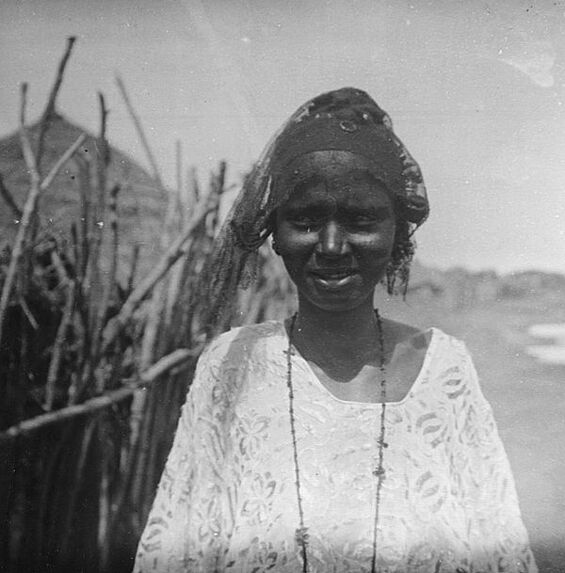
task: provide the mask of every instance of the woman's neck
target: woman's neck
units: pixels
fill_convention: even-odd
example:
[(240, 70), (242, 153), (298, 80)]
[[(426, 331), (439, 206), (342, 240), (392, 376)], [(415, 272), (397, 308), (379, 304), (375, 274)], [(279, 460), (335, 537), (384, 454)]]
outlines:
[(298, 316), (294, 327), (293, 341), (305, 357), (316, 362), (320, 360), (331, 361), (337, 360), (355, 363), (373, 361), (377, 359), (378, 345), (378, 328), (371, 300), (369, 298), (365, 303), (355, 308), (343, 312), (326, 311), (306, 301), (300, 301)]

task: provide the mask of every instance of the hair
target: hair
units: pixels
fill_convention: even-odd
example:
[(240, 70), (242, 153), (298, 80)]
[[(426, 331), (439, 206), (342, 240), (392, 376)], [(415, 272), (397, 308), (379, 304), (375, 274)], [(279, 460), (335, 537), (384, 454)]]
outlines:
[(394, 295), (401, 294), (405, 299), (408, 289), (411, 264), (415, 253), (416, 245), (413, 235), (414, 232), (413, 225), (404, 219), (401, 215), (397, 214), (396, 223), (396, 231), (394, 243), (390, 261), (385, 272), (385, 276), (383, 282), (389, 295)]

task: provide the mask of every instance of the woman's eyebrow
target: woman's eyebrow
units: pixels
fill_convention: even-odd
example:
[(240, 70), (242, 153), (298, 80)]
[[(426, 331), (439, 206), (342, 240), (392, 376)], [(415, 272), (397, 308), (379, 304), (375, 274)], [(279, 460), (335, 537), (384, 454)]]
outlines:
[(288, 214), (293, 215), (305, 212), (321, 212), (332, 211), (335, 207), (331, 201), (320, 199), (304, 199), (288, 205), (283, 210)]
[(371, 202), (360, 202), (351, 200), (344, 205), (344, 208), (349, 211), (355, 212), (362, 211), (366, 212), (369, 211), (375, 213), (387, 213), (392, 211), (392, 207), (387, 204), (375, 204)]
[(299, 195), (305, 193), (309, 188), (316, 187), (322, 185), (326, 186), (327, 183), (324, 177), (318, 174), (314, 174), (301, 180), (296, 184), (292, 190), (291, 195)]

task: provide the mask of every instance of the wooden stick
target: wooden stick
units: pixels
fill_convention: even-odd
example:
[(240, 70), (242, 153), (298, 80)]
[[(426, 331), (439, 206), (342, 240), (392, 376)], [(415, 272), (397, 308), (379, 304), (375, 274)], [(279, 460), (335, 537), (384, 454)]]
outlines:
[[(86, 270), (85, 281), (86, 289), (100, 285), (101, 281), (100, 272), (100, 263), (104, 233), (104, 218), (106, 211), (106, 190), (107, 170), (110, 159), (110, 153), (108, 144), (106, 140), (106, 126), (108, 111), (107, 111), (103, 94), (98, 94), (100, 113), (100, 132), (96, 141), (97, 149), (94, 178), (96, 191), (96, 195), (90, 228), (91, 235), (89, 263)], [(91, 306), (90, 322), (95, 330), (97, 329), (97, 304)], [(91, 302), (95, 299), (91, 297)]]
[(177, 207), (183, 204), (182, 203), (181, 198), (183, 187), (182, 172), (183, 168), (182, 163), (182, 142), (177, 139), (175, 149), (176, 147), (176, 185)]
[(2, 175), (0, 173), (0, 194), (12, 211), (14, 216), (18, 221), (21, 220), (22, 214), (22, 210), (18, 206), (15, 201), (12, 195), (7, 188), (4, 182)]
[(201, 195), (197, 171), (196, 167), (192, 166), (187, 172), (186, 182), (185, 189), (185, 209), (189, 209), (199, 200)]
[(108, 278), (108, 284), (115, 286), (118, 264), (119, 234), (119, 220), (117, 200), (118, 194), (121, 189), (119, 183), (113, 186), (110, 192), (110, 226), (112, 243), (111, 246), (111, 263), (110, 272)]
[(119, 75), (115, 78), (118, 87), (128, 111), (136, 129), (138, 136), (146, 154), (152, 170), (153, 177), (161, 188), (165, 188), (162, 181), (160, 171), (145, 134), (141, 121), (136, 113), (130, 100), (124, 83)]
[(37, 159), (33, 151), (28, 133), (25, 125), (27, 102), (27, 83), (22, 83), (20, 91), (20, 141), (25, 162), (30, 174), (30, 188), (16, 237), (0, 299), (0, 348), (2, 339), (4, 320), (12, 290), (15, 282), (18, 265), (24, 253), (26, 234), (36, 209), (37, 199), (40, 192), (40, 177), (37, 164)]
[[(167, 303), (167, 292), (166, 285), (161, 283), (155, 286), (151, 295), (151, 302), (149, 306), (143, 331), (143, 336), (141, 345), (140, 362), (141, 369), (147, 368), (154, 359), (155, 352), (160, 353), (162, 349), (157, 350), (158, 342), (158, 338), (160, 327), (167, 324), (166, 319), (163, 321), (163, 312), (166, 311)], [(170, 245), (173, 234), (173, 228), (175, 220), (179, 221), (176, 216), (178, 212), (177, 203), (177, 193), (173, 190), (167, 189), (167, 196), (168, 200), (163, 231), (160, 235), (160, 243), (161, 251), (165, 252)]]
[(92, 414), (121, 402), (126, 399), (131, 397), (137, 392), (144, 392), (146, 386), (153, 383), (169, 370), (178, 366), (195, 356), (201, 351), (202, 345), (192, 349), (179, 349), (164, 357), (145, 372), (137, 383), (107, 393), (101, 396), (92, 398), (81, 404), (68, 406), (60, 410), (40, 415), (17, 424), (0, 433), (0, 445), (19, 437), (24, 436), (49, 425), (84, 415)]
[(132, 388), (124, 387), (99, 397), (92, 398), (82, 404), (69, 406), (56, 411), (40, 415), (30, 419), (25, 420), (18, 424), (0, 433), (0, 445), (17, 437), (28, 435), (32, 432), (51, 424), (64, 421), (79, 416), (89, 414), (93, 414), (98, 411), (118, 403), (132, 396), (138, 388)]
[(77, 255), (76, 260), (77, 275), (83, 284), (88, 264), (90, 251), (90, 228), (91, 224), (90, 217), (90, 200), (91, 188), (90, 165), (90, 159), (79, 154), (76, 158), (78, 179), (78, 186), (80, 197), (80, 220), (76, 226), (76, 251)]
[(51, 89), (47, 103), (41, 118), (37, 146), (37, 150), (36, 154), (38, 167), (39, 167), (43, 153), (45, 136), (52, 116), (55, 110), (55, 104), (63, 79), (66, 66), (71, 54), (73, 46), (76, 40), (76, 36), (71, 36), (67, 38), (67, 44), (65, 52), (59, 64), (54, 84)]
[(23, 295), (22, 294), (19, 298), (18, 302), (25, 316), (32, 327), (36, 332), (39, 328), (39, 325), (27, 303)]
[[(178, 260), (172, 268), (166, 288), (166, 295), (163, 299), (164, 304), (163, 323), (166, 329), (170, 325), (179, 287), (185, 261)], [(174, 212), (176, 215), (175, 227), (180, 226), (180, 230), (185, 225), (185, 215), (186, 211), (183, 198), (182, 163), (182, 148), (180, 140), (176, 140), (176, 187), (174, 207)]]
[[(81, 135), (62, 156), (41, 184), (37, 167), (36, 158), (33, 152), (25, 128), (22, 124), (21, 129), (22, 146), (27, 166), (30, 172), (31, 185), (17, 233), (0, 299), (0, 347), (2, 339), (4, 321), (11, 293), (15, 282), (18, 266), (24, 252), (27, 231), (36, 212), (39, 195), (48, 188), (58, 172), (64, 164), (73, 155), (84, 140), (85, 134)], [(21, 114), (22, 120), (25, 115)]]
[(70, 228), (71, 249), (73, 261), (74, 269), (77, 276), (80, 276), (80, 256), (78, 248), (79, 242), (78, 232), (76, 222), (72, 222)]
[[(161, 236), (161, 247), (164, 251), (169, 245), (173, 217), (175, 213), (175, 199), (174, 194), (164, 186), (159, 168), (150, 146), (140, 119), (135, 111), (128, 94), (124, 83), (120, 76), (116, 76), (116, 82), (130, 116), (136, 129), (138, 136), (151, 167), (153, 177), (161, 189), (167, 192), (168, 201), (165, 222), (165, 231)], [(162, 297), (162, 286), (155, 288), (142, 343), (141, 360), (142, 367), (147, 366), (153, 358), (154, 344), (157, 334), (163, 302)], [(154, 283), (150, 290), (156, 285)], [(127, 303), (127, 300), (122, 311)]]
[(146, 383), (151, 383), (157, 378), (173, 368), (185, 362), (189, 359), (199, 354), (202, 349), (202, 345), (192, 349), (178, 349), (163, 357), (140, 374), (140, 379)]
[[(118, 242), (117, 196), (121, 186), (115, 184), (110, 193), (110, 201), (109, 205), (110, 209), (111, 247), (111, 260), (109, 273), (106, 279), (101, 300), (98, 310), (98, 314), (96, 318), (93, 336), (95, 337), (94, 345), (93, 358), (97, 364), (99, 360), (98, 349), (100, 347), (102, 327), (105, 323), (113, 292), (115, 291), (115, 282), (117, 270)], [(100, 377), (100, 382), (101, 386), (97, 388), (97, 392), (104, 392), (106, 377)]]
[(70, 489), (67, 494), (68, 500), (67, 511), (65, 517), (65, 527), (61, 530), (63, 534), (62, 539), (59, 540), (62, 555), (68, 555), (68, 550), (69, 542), (72, 536), (72, 520), (75, 515), (76, 506), (78, 494), (78, 489), (77, 485), (81, 483), (81, 479), (84, 479), (84, 468), (88, 458), (88, 454), (92, 438), (98, 426), (96, 419), (92, 419), (87, 422), (83, 435), (77, 463), (74, 468), (73, 477)]
[(25, 82), (21, 84), (20, 92), (21, 96), (20, 103), (20, 115), (19, 119), (20, 137), (20, 142), (26, 166), (30, 172), (30, 177), (32, 180), (36, 180), (37, 185), (39, 185), (40, 176), (39, 174), (36, 155), (34, 154), (33, 150), (26, 126), (26, 117), (28, 83)]
[(110, 465), (113, 461), (106, 448), (103, 439), (99, 438), (102, 446), (101, 455), (100, 471), (101, 471), (99, 500), (98, 537), (98, 556), (99, 570), (103, 573), (108, 573), (109, 569), (110, 551), (111, 543), (109, 543), (109, 537), (112, 512), (112, 492), (110, 476)]
[(75, 141), (65, 152), (59, 159), (51, 169), (45, 179), (41, 182), (40, 191), (45, 191), (51, 184), (61, 169), (70, 158), (75, 154), (86, 139), (86, 134), (82, 133)]
[(49, 115), (54, 111), (56, 99), (63, 79), (66, 66), (72, 52), (73, 46), (76, 41), (76, 36), (71, 36), (67, 38), (67, 45), (63, 56), (59, 64), (54, 84), (50, 92), (48, 101), (44, 110), (43, 116)]
[(52, 263), (57, 273), (61, 285), (67, 286), (70, 280), (68, 274), (58, 253), (55, 249), (50, 254)]
[(166, 291), (162, 283), (156, 284), (151, 293), (151, 299), (147, 313), (143, 331), (139, 361), (141, 369), (147, 368), (154, 358), (156, 349), (156, 342), (158, 343), (159, 328), (163, 325), (162, 315), (165, 304)]
[(127, 289), (128, 297), (133, 290), (133, 286), (135, 279), (137, 271), (137, 267), (139, 259), (140, 248), (141, 247), (137, 244), (133, 246), (132, 252), (131, 265), (128, 276), (126, 286), (127, 284)]
[(123, 328), (130, 320), (134, 312), (171, 267), (186, 251), (186, 243), (212, 208), (210, 200), (204, 200), (197, 205), (192, 217), (183, 232), (171, 246), (149, 274), (133, 291), (123, 305), (118, 315), (111, 320), (104, 329), (102, 350), (103, 354), (108, 346), (112, 344)]
[(99, 143), (101, 146), (100, 154), (103, 167), (107, 168), (110, 163), (111, 156), (111, 152), (106, 138), (108, 110), (106, 106), (104, 94), (102, 92), (98, 92), (98, 96), (100, 112), (100, 120)]
[(62, 317), (57, 332), (53, 347), (52, 356), (49, 367), (45, 391), (45, 411), (52, 411), (55, 396), (55, 387), (58, 376), (67, 331), (71, 323), (75, 304), (76, 282), (70, 281), (67, 291), (67, 297)]
[(176, 141), (176, 185), (174, 189), (168, 189), (168, 201), (165, 222), (165, 232), (161, 236), (162, 240), (161, 245), (164, 249), (167, 247), (173, 233), (175, 229), (180, 230), (177, 226), (179, 219), (180, 191), (180, 172), (181, 152), (180, 141)]
[[(140, 408), (138, 417), (137, 414), (132, 420), (133, 423), (137, 419), (140, 424), (137, 433), (136, 441), (132, 443), (131, 447), (136, 460), (136, 467), (132, 469), (134, 473), (130, 482), (130, 491), (129, 495), (134, 507), (138, 510), (144, 505), (143, 491), (143, 487), (147, 478), (147, 463), (150, 447), (156, 433), (153, 431), (156, 424), (156, 413), (159, 400), (154, 391), (151, 394), (151, 399), (147, 400), (146, 394), (143, 395), (138, 406)], [(136, 431), (132, 426), (132, 437)]]

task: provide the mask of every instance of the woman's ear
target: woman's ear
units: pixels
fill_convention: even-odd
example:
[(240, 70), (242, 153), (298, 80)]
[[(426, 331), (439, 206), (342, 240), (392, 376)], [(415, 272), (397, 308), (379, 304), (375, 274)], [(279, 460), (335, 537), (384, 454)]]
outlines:
[(272, 243), (272, 248), (275, 253), (279, 256), (280, 256), (280, 254), (276, 240), (276, 238), (275, 234), (273, 234)]

